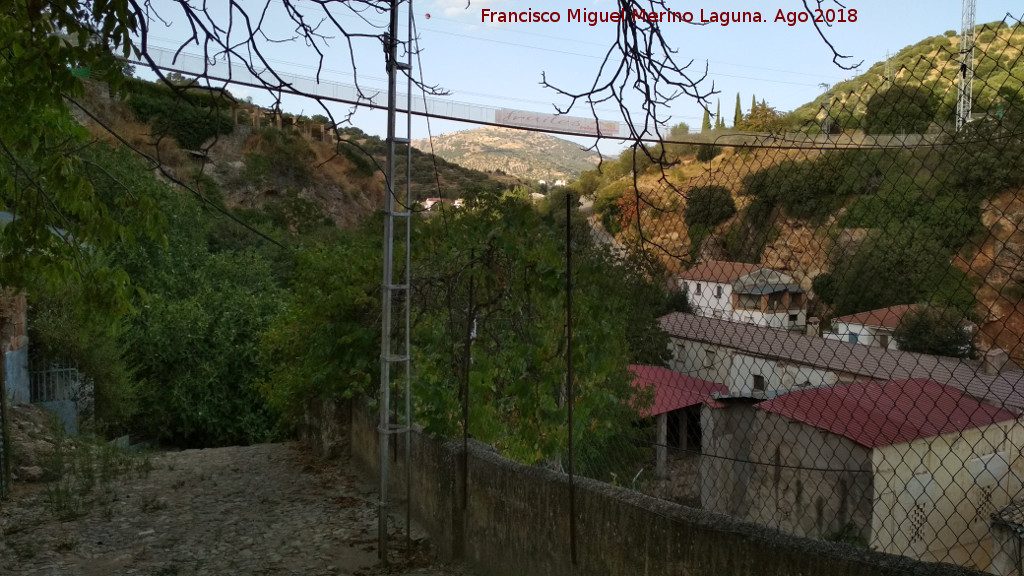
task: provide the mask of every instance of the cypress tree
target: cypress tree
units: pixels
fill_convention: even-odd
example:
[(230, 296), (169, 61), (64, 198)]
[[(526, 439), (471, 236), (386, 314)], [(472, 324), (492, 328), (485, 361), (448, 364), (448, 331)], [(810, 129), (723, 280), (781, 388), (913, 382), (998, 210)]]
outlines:
[(752, 115), (757, 104), (756, 97), (757, 96), (752, 94), (752, 98), (750, 112)]
[(741, 94), (737, 93), (736, 98), (736, 102), (734, 118), (734, 128), (739, 125), (742, 121), (743, 115), (741, 105), (740, 95)]
[(706, 133), (711, 131), (712, 127), (709, 110), (705, 107), (702, 123), (702, 127), (701, 132)]
[(717, 104), (715, 124), (715, 130), (724, 129), (724, 121), (721, 115), (721, 110), (720, 99), (718, 99)]

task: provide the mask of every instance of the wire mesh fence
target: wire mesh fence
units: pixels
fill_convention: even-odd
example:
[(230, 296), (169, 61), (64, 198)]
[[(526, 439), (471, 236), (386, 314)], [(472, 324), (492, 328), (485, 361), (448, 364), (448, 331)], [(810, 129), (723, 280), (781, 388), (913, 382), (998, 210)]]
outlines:
[[(1024, 25), (1011, 18), (979, 29), (967, 51), (953, 32), (929, 39), (828, 90), (818, 101), (785, 116), (756, 101), (734, 127), (635, 150), (626, 169), (607, 162), (602, 172), (583, 176), (572, 191), (588, 195), (578, 216), (556, 213), (573, 195), (550, 194), (548, 218), (570, 232), (568, 246), (548, 243), (541, 226), (509, 204), (486, 218), (468, 219), (453, 213), (418, 242), (427, 257), (414, 282), (421, 312), (415, 325), (418, 418), (435, 431), (483, 439), (509, 458), (589, 477), (807, 538), (830, 540), (931, 562), (947, 562), (1000, 574), (1021, 574), (1024, 492), (1024, 371), (1024, 169)], [(617, 320), (647, 317), (655, 307), (660, 311), (653, 326), (637, 320), (617, 334)], [(974, 70), (972, 91), (960, 88), (966, 66)], [(573, 259), (571, 283), (565, 273), (566, 249)], [(572, 288), (573, 312), (566, 315), (566, 287)], [(517, 242), (507, 242), (501, 228), (513, 227)]]

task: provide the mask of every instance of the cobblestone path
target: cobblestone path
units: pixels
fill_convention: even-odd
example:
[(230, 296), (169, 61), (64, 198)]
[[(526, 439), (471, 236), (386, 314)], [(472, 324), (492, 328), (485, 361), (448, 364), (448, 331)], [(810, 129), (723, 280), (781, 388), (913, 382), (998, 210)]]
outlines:
[(395, 558), (385, 570), (377, 561), (375, 490), (347, 471), (346, 461), (321, 462), (307, 455), (297, 444), (265, 445), (164, 453), (151, 458), (152, 470), (142, 477), (121, 479), (109, 492), (109, 497), (61, 519), (53, 510), (53, 489), (41, 484), (19, 485), (11, 499), (0, 504), (0, 574), (51, 576), (147, 575), (151, 576), (220, 575), (369, 575), (444, 576), (467, 575), (461, 568), (431, 564), (426, 545), (413, 530), (413, 552), (406, 555), (404, 534), (393, 535)]

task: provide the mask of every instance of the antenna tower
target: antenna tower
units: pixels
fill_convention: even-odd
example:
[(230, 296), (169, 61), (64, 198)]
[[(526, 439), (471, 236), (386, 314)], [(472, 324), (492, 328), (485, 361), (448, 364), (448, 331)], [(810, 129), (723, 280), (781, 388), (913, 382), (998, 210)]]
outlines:
[[(412, 48), (412, 0), (391, 0), (389, 32), (383, 36), (388, 82), (388, 107), (386, 173), (387, 198), (385, 204), (382, 295), (381, 377), (378, 409), (380, 418), (378, 427), (380, 488), (378, 507), (378, 552), (382, 565), (388, 565), (389, 477), (390, 437), (404, 435), (406, 440), (405, 462), (407, 474), (409, 470), (409, 445), (411, 429), (410, 365), (410, 262), (412, 205), (411, 190), (411, 170)], [(404, 47), (404, 61), (399, 60), (400, 9), (403, 5), (407, 12), (407, 40)], [(405, 182), (401, 194), (396, 188), (398, 169), (396, 158), (400, 146), (405, 150)], [(392, 408), (392, 383), (405, 385), (395, 390), (404, 400), (404, 417), (398, 418), (399, 410)], [(406, 101), (404, 110), (398, 107), (398, 80), (400, 75), (406, 75)], [(396, 239), (404, 249), (396, 251)], [(408, 515), (406, 529), (408, 535)]]
[(961, 65), (957, 107), (956, 128), (957, 132), (962, 129), (964, 125), (970, 122), (973, 99), (975, 27), (976, 0), (963, 0), (963, 17), (961, 39)]
[(892, 82), (892, 71), (891, 67), (892, 63), (890, 51), (887, 51), (885, 63), (885, 81)]

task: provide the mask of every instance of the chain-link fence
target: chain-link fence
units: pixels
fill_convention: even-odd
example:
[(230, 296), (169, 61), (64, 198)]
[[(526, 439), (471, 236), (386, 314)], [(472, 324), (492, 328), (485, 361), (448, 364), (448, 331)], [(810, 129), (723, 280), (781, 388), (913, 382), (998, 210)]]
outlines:
[[(575, 186), (589, 197), (580, 216), (560, 214), (567, 196), (549, 195), (547, 216), (571, 232), (561, 252), (546, 244), (527, 216), (511, 212), (473, 223), (453, 212), (416, 245), (429, 256), (415, 280), (421, 305), (412, 335), (423, 351), (417, 358), (417, 415), (429, 428), (483, 439), (508, 458), (589, 477), (802, 537), (835, 541), (926, 561), (952, 563), (1001, 574), (1021, 573), (1024, 493), (1024, 337), (1024, 25), (1009, 20), (978, 28), (972, 43), (951, 32), (907, 48), (857, 78), (836, 84), (814, 103), (785, 115), (758, 101), (737, 116), (736, 126), (637, 150), (626, 170), (610, 162)], [(633, 321), (622, 335), (614, 332), (617, 320), (647, 316), (658, 307), (656, 327)], [(648, 289), (666, 279), (668, 294), (660, 300)], [(514, 226), (519, 243), (507, 243), (500, 229)], [(428, 258), (443, 250), (447, 264)]]

